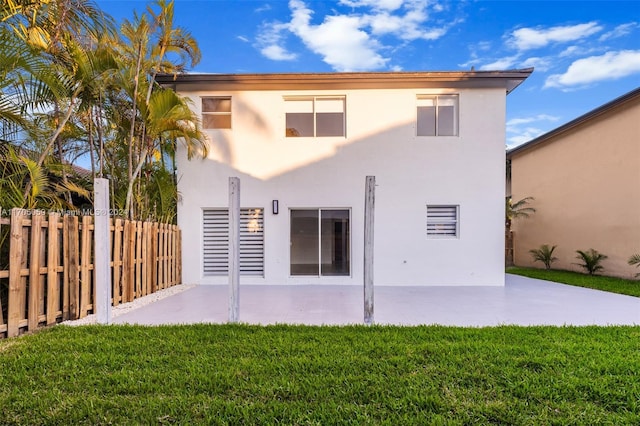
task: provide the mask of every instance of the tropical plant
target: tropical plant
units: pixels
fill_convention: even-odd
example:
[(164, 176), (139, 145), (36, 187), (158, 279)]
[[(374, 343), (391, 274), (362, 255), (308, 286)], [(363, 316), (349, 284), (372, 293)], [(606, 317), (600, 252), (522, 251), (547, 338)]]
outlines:
[(551, 269), (551, 264), (559, 258), (552, 255), (557, 246), (555, 245), (551, 247), (547, 244), (543, 244), (537, 249), (532, 249), (528, 251), (532, 256), (534, 261), (538, 261), (543, 262), (547, 270)]
[(530, 206), (530, 202), (534, 201), (534, 197), (526, 197), (514, 202), (510, 196), (505, 199), (505, 220), (507, 229), (511, 230), (511, 224), (513, 219), (520, 218), (527, 218), (531, 215), (536, 212), (536, 209)]
[[(640, 267), (640, 254), (633, 254), (628, 260), (628, 264), (632, 266), (634, 265), (638, 267)], [(639, 273), (634, 276), (639, 277), (640, 277), (640, 273)]]
[(188, 31), (174, 24), (174, 2), (170, 0), (154, 0), (142, 15), (126, 20), (116, 32), (112, 18), (102, 12), (92, 0), (3, 0), (0, 4), (0, 141), (13, 147), (15, 156), (5, 152), (0, 169), (2, 179), (0, 197), (3, 207), (26, 207), (55, 208), (63, 203), (67, 206), (79, 199), (78, 190), (87, 188), (84, 181), (71, 173), (78, 158), (90, 158), (92, 176), (107, 176), (110, 181), (112, 208), (124, 210), (130, 218), (170, 221), (175, 219), (177, 193), (174, 175), (176, 145), (185, 143), (188, 155), (206, 155), (206, 145), (198, 117), (183, 98), (157, 84), (154, 78), (160, 73), (180, 73), (195, 65), (201, 56), (197, 43)]
[(593, 275), (597, 272), (604, 270), (604, 268), (600, 263), (609, 257), (599, 252), (596, 250), (591, 248), (586, 251), (580, 250), (576, 250), (577, 255), (576, 258), (582, 262), (580, 263), (575, 263), (585, 269), (589, 274), (589, 275)]

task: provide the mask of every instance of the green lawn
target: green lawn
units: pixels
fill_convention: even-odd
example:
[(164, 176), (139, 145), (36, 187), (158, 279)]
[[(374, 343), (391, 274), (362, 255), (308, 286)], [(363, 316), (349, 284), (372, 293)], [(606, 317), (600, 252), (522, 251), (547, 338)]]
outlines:
[(508, 273), (572, 285), (606, 291), (633, 296), (640, 297), (640, 280), (630, 280), (614, 277), (598, 276), (600, 275), (592, 276), (571, 271), (538, 269), (534, 268), (510, 267), (505, 270)]
[(198, 325), (161, 327), (110, 326), (72, 327), (58, 326), (33, 335), (0, 341), (0, 424), (262, 424), (386, 424), (390, 425), (425, 424), (585, 424), (640, 424), (640, 327), (513, 327), (477, 328), (420, 327), (339, 327)]

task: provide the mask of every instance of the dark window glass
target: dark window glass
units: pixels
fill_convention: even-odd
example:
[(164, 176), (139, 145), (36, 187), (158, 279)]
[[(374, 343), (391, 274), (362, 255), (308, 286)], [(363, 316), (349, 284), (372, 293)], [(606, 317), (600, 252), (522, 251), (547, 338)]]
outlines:
[(438, 136), (455, 136), (457, 132), (455, 128), (455, 106), (438, 106)]
[(417, 136), (436, 136), (436, 108), (433, 106), (419, 106), (417, 109)]
[(231, 98), (202, 98), (202, 112), (231, 112)]
[(319, 273), (319, 233), (318, 210), (292, 210), (290, 218), (291, 222), (290, 261), (291, 275), (313, 275), (317, 276)]
[(348, 210), (321, 210), (321, 275), (339, 276), (349, 275), (350, 271), (349, 250), (350, 233), (349, 226), (349, 214)]
[(203, 114), (203, 128), (208, 129), (231, 129), (231, 115), (223, 115)]
[(313, 137), (313, 113), (286, 113), (286, 137)]
[(344, 136), (344, 113), (316, 113), (316, 136), (320, 137), (339, 136)]

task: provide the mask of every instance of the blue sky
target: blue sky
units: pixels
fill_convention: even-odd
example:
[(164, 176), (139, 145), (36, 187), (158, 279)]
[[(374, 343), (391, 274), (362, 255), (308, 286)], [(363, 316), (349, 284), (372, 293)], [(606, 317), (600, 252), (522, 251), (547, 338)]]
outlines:
[[(191, 72), (234, 73), (364, 71), (395, 71), (490, 70), (535, 67), (533, 75), (507, 98), (507, 146), (514, 147), (559, 126), (617, 97), (640, 86), (640, 1), (495, 1), (353, 0), (318, 1), (304, 0), (175, 0), (176, 24), (189, 30), (199, 43), (203, 55), (202, 62)], [(123, 18), (132, 19), (134, 9), (140, 12), (146, 7), (147, 1), (97, 0), (99, 6), (119, 21)]]

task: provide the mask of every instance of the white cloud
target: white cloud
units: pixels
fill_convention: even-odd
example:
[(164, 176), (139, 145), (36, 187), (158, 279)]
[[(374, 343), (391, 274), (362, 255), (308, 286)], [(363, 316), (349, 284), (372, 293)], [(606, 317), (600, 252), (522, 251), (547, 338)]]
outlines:
[(558, 121), (560, 117), (553, 116), (546, 114), (540, 114), (531, 117), (521, 118), (516, 118), (508, 120), (506, 124), (508, 128), (510, 127), (514, 128), (519, 125), (524, 124), (541, 121)]
[(324, 61), (339, 71), (352, 71), (383, 68), (389, 59), (384, 57), (377, 53), (378, 46), (376, 41), (370, 38), (365, 31), (360, 30), (361, 20), (358, 16), (335, 15), (326, 17), (323, 23), (318, 25), (311, 25), (311, 19), (312, 11), (300, 0), (290, 0), (290, 6), (292, 10), (292, 19), (289, 27), (291, 32), (298, 36), (311, 51), (322, 56)]
[(577, 60), (571, 64), (564, 74), (555, 74), (548, 77), (544, 87), (549, 87), (564, 88), (574, 86), (580, 86), (599, 81), (616, 79), (628, 76), (636, 73), (640, 73), (640, 50), (633, 51), (629, 50), (614, 52), (608, 52), (603, 55), (590, 57)]
[(244, 42), (249, 42), (249, 39), (248, 38), (244, 36), (239, 35), (237, 36), (236, 37), (236, 38)]
[(600, 31), (604, 28), (595, 22), (589, 22), (589, 23), (566, 26), (559, 26), (548, 28), (521, 28), (516, 30), (511, 33), (511, 39), (507, 42), (519, 50), (528, 50), (543, 47), (551, 43), (558, 42), (568, 42), (583, 39)]
[(634, 30), (640, 26), (637, 22), (630, 22), (632, 23), (622, 24), (616, 27), (612, 30), (602, 35), (599, 39), (599, 41), (604, 41), (617, 38), (623, 37), (629, 34)]
[(481, 70), (501, 70), (508, 69), (514, 66), (520, 56), (516, 55), (515, 56), (505, 57), (488, 64), (486, 64), (480, 67)]
[(518, 66), (525, 68), (534, 67), (537, 71), (542, 72), (546, 71), (551, 67), (552, 61), (549, 57), (529, 57)]
[(508, 144), (507, 142), (507, 147), (510, 149), (527, 142), (545, 133), (546, 132), (542, 130), (537, 128), (529, 127), (531, 128), (527, 128), (517, 135), (512, 136), (507, 138)]
[(255, 13), (259, 13), (271, 10), (273, 8), (268, 4), (264, 4), (263, 6), (259, 7), (254, 10)]
[[(258, 38), (257, 46), (264, 56), (291, 59), (294, 55), (288, 52), (284, 46), (286, 35), (296, 35), (309, 50), (322, 57), (324, 61), (338, 71), (353, 71), (381, 69), (389, 66), (390, 58), (383, 53), (392, 51), (392, 47), (416, 40), (435, 40), (444, 36), (448, 30), (461, 21), (456, 18), (443, 25), (426, 26), (429, 19), (429, 7), (433, 13), (443, 9), (438, 4), (420, 0), (340, 0), (339, 4), (357, 9), (351, 13), (327, 15), (319, 24), (312, 21), (313, 11), (303, 0), (289, 0), (289, 7), (292, 13), (290, 22), (273, 24), (272, 28), (264, 26)], [(384, 44), (390, 36), (402, 41), (388, 45)]]
[(603, 48), (601, 46), (588, 48), (580, 46), (573, 45), (568, 47), (558, 54), (558, 57), (584, 56), (596, 52), (603, 51)]
[(260, 52), (266, 57), (272, 60), (281, 61), (293, 60), (297, 58), (297, 55), (289, 52), (280, 46), (276, 45), (270, 45), (261, 49)]
[(516, 146), (529, 141), (547, 132), (536, 126), (532, 126), (531, 124), (537, 124), (549, 128), (543, 123), (551, 123), (556, 122), (561, 118), (546, 114), (538, 114), (538, 115), (527, 117), (511, 119), (507, 121), (506, 126), (507, 133), (513, 134), (507, 138), (509, 148), (512, 148)]
[(402, 6), (404, 0), (340, 0), (340, 3), (347, 6), (356, 8), (359, 7), (371, 7), (375, 9), (382, 10), (392, 11), (396, 10)]
[(262, 55), (269, 59), (278, 61), (293, 60), (298, 56), (294, 53), (288, 52), (286, 48), (282, 46), (283, 42), (283, 32), (288, 30), (288, 24), (287, 24), (277, 22), (269, 24), (264, 24), (258, 36), (256, 45), (259, 49)]

